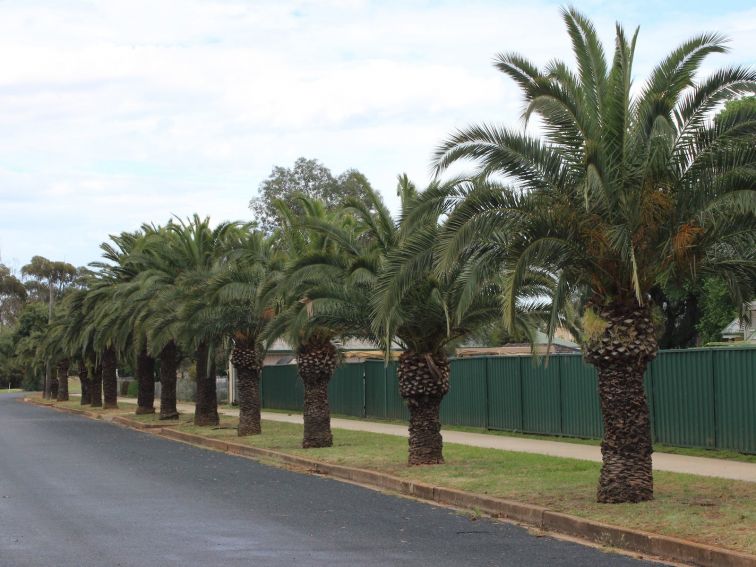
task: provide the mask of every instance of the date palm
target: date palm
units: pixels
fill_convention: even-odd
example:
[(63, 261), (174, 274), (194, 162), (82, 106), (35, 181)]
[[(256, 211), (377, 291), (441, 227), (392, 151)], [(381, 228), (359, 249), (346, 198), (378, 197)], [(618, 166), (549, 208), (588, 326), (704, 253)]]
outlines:
[(222, 261), (218, 262), (209, 275), (202, 278), (194, 288), (198, 291), (185, 303), (181, 317), (198, 322), (195, 332), (198, 338), (210, 341), (230, 340), (232, 344), (231, 361), (237, 371), (240, 412), (238, 430), (238, 436), (261, 434), (261, 422), (260, 379), (265, 349), (262, 332), (272, 317), (273, 311), (266, 297), (271, 271), (275, 271), (280, 263), (274, 247), (274, 239), (258, 231), (251, 231), (244, 225), (227, 232), (226, 252)]
[[(444, 218), (448, 212), (446, 196), (459, 182), (454, 181), (447, 184), (434, 183), (424, 192), (420, 194), (404, 175), (400, 180), (399, 188), (402, 204), (401, 216), (394, 230), (383, 229), (383, 236), (376, 232), (370, 234), (378, 242), (386, 242), (392, 234), (393, 245), (386, 247), (373, 298), (373, 328), (388, 349), (394, 341), (404, 350), (399, 358), (398, 376), (400, 393), (406, 402), (410, 412), (408, 461), (410, 465), (438, 464), (444, 462), (440, 415), (441, 402), (449, 389), (450, 366), (446, 349), (450, 343), (464, 337), (492, 320), (500, 306), (497, 287), (477, 268), (472, 270), (461, 262), (450, 264), (445, 272), (439, 275), (435, 269), (438, 259), (437, 241), (444, 228)], [(385, 220), (374, 225), (385, 227)]]
[(638, 502), (653, 498), (649, 412), (643, 385), (644, 370), (657, 351), (656, 331), (649, 292), (655, 285), (697, 278), (710, 271), (724, 276), (737, 296), (754, 291), (756, 279), (755, 175), (756, 148), (746, 140), (756, 131), (756, 113), (745, 107), (715, 122), (710, 117), (718, 106), (739, 94), (756, 90), (756, 72), (743, 67), (723, 68), (702, 79), (696, 75), (707, 55), (727, 51), (722, 36), (707, 33), (688, 40), (661, 61), (641, 88), (633, 88), (632, 71), (637, 32), (629, 38), (618, 24), (612, 58), (608, 60), (592, 24), (573, 8), (562, 11), (578, 65), (575, 70), (558, 60), (541, 69), (518, 54), (499, 54), (495, 65), (518, 84), (525, 98), (524, 119), (537, 115), (542, 125), (542, 137), (491, 125), (471, 126), (452, 135), (437, 151), (435, 164), (440, 172), (459, 159), (471, 159), (479, 165), (479, 175), (505, 179), (507, 187), (489, 186), (462, 196), (448, 223), (449, 232), (443, 243), (447, 263), (461, 255), (498, 263), (504, 278), (504, 314), (510, 327), (516, 325), (517, 311), (546, 296), (552, 301), (546, 328), (553, 334), (567, 297), (586, 292), (588, 299), (582, 322), (584, 358), (597, 368), (604, 426), (603, 461), (597, 495), (598, 502)]
[(339, 321), (317, 317), (315, 299), (326, 287), (341, 287), (345, 275), (343, 262), (344, 258), (339, 246), (324, 227), (343, 221), (343, 211), (328, 212), (322, 202), (301, 196), (297, 200), (303, 214), (297, 215), (284, 203), (277, 204), (283, 227), (277, 234), (282, 240), (282, 253), (290, 258), (286, 265), (271, 274), (273, 284), (268, 299), (276, 297), (278, 311), (274, 320), (265, 328), (264, 339), (269, 343), (281, 336), (295, 349), (298, 373), (304, 386), (304, 423), (303, 448), (332, 447), (333, 438), (330, 426), (330, 410), (328, 398), (328, 386), (338, 363), (339, 355), (335, 341), (344, 334)]
[[(142, 291), (134, 298), (149, 308), (142, 311), (137, 324), (146, 332), (148, 351), (159, 354), (161, 361), (161, 382), (163, 375), (164, 358), (167, 371), (174, 375), (173, 387), (175, 392), (175, 366), (180, 348), (194, 353), (197, 390), (195, 409), (195, 425), (217, 425), (219, 421), (215, 380), (215, 341), (206, 335), (200, 321), (182, 316), (186, 306), (201, 294), (202, 288), (225, 253), (229, 233), (239, 226), (235, 223), (222, 223), (211, 229), (209, 219), (195, 215), (186, 221), (180, 219), (145, 239), (145, 244), (133, 260), (143, 267), (134, 283)], [(175, 398), (170, 412), (175, 415)]]

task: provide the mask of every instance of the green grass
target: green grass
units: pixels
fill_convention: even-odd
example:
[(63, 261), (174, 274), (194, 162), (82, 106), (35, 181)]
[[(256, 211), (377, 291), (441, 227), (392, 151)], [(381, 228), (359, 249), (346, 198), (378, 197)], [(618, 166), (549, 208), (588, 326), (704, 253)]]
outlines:
[(54, 402), (50, 405), (72, 409), (83, 410), (92, 413), (110, 415), (117, 415), (133, 413), (137, 406), (133, 403), (125, 402), (121, 399), (118, 400), (118, 409), (108, 409), (106, 410), (101, 407), (93, 407), (90, 405), (81, 406), (79, 398), (75, 398), (66, 402)]
[(18, 388), (12, 388), (10, 389), (6, 388), (4, 389), (0, 389), (0, 395), (5, 394), (10, 394), (23, 392), (25, 390)]
[(302, 425), (263, 421), (263, 435), (240, 438), (235, 434), (236, 418), (224, 416), (219, 428), (195, 427), (189, 419), (182, 419), (181, 430), (265, 448), (275, 449), (328, 462), (375, 470), (418, 481), (545, 506), (550, 509), (616, 525), (677, 537), (756, 554), (756, 484), (729, 480), (660, 472), (655, 473), (655, 501), (630, 505), (600, 505), (595, 502), (595, 493), (600, 464), (592, 462), (447, 444), (444, 451), (446, 464), (437, 466), (407, 467), (407, 439), (386, 435), (335, 429), (333, 448), (301, 450)]

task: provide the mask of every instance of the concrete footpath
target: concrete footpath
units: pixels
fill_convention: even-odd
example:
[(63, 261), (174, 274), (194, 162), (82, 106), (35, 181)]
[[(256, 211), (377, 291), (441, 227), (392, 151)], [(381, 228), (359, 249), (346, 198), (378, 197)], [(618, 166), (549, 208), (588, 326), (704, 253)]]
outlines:
[[(601, 452), (598, 446), (555, 441), (531, 439), (501, 435), (446, 430), (442, 430), (444, 442), (493, 449), (530, 453), (592, 461), (601, 462)], [(656, 452), (653, 456), (653, 466), (654, 470), (724, 478), (752, 482), (756, 482), (756, 464), (722, 459), (698, 457)], [(407, 426), (357, 419), (332, 418), (331, 423), (333, 429), (360, 431), (407, 437)], [(262, 411), (263, 420), (302, 424), (303, 420), (302, 414), (270, 412)], [(194, 413), (194, 403), (178, 403), (177, 408), (181, 413), (190, 414)], [(219, 408), (219, 413), (231, 416), (238, 416), (238, 409)]]

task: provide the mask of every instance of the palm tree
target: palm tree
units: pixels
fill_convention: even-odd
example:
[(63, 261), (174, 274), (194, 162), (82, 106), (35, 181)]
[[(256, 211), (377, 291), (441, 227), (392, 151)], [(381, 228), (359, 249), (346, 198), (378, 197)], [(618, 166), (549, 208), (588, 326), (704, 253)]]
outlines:
[[(401, 217), (391, 238), (393, 245), (387, 249), (373, 297), (373, 328), (388, 349), (393, 342), (398, 342), (403, 351), (399, 358), (398, 376), (400, 393), (407, 403), (410, 413), (408, 463), (412, 465), (443, 463), (440, 405), (449, 388), (450, 365), (446, 351), (448, 344), (464, 337), (492, 320), (500, 306), (497, 288), (479, 273), (460, 262), (453, 264), (442, 274), (437, 274), (438, 250), (436, 243), (442, 231), (448, 192), (461, 182), (455, 181), (448, 184), (433, 183), (424, 193), (419, 193), (406, 176), (401, 176), (399, 185), (402, 207)], [(387, 237), (372, 233), (376, 241), (387, 241)], [(383, 235), (392, 234), (384, 228)], [(386, 226), (384, 221), (375, 226)]]
[(238, 227), (237, 231), (229, 231), (225, 259), (214, 267), (212, 274), (198, 286), (199, 291), (186, 303), (181, 317), (199, 322), (197, 333), (199, 338), (210, 340), (230, 339), (233, 345), (231, 352), (231, 362), (237, 370), (240, 412), (238, 430), (239, 436), (261, 434), (260, 378), (265, 350), (262, 333), (273, 313), (271, 306), (265, 298), (271, 270), (275, 271), (280, 263), (275, 254), (274, 239), (258, 231), (250, 232), (248, 227)]
[(176, 384), (178, 367), (182, 357), (178, 344), (182, 321), (178, 315), (178, 292), (176, 281), (183, 269), (179, 255), (173, 253), (175, 233), (167, 228), (152, 228), (145, 230), (146, 235), (142, 246), (131, 254), (130, 261), (140, 265), (140, 271), (132, 280), (122, 286), (120, 293), (122, 305), (131, 312), (136, 333), (145, 337), (147, 353), (159, 359), (159, 377), (161, 385), (160, 414), (159, 419), (164, 420), (178, 419), (179, 415), (176, 405)]
[(239, 224), (223, 222), (211, 229), (209, 218), (202, 219), (195, 214), (190, 220), (169, 223), (166, 227), (145, 239), (144, 245), (135, 259), (143, 268), (134, 283), (141, 288), (141, 294), (134, 297), (147, 307), (137, 318), (137, 324), (145, 331), (149, 353), (158, 353), (161, 361), (161, 382), (165, 376), (166, 382), (161, 389), (173, 394), (172, 407), (165, 407), (172, 415), (164, 415), (163, 400), (161, 396), (161, 418), (178, 416), (175, 410), (175, 371), (179, 360), (178, 347), (194, 352), (197, 390), (194, 421), (196, 425), (215, 425), (219, 423), (215, 378), (215, 343), (207, 337), (200, 322), (182, 316), (187, 304), (193, 301), (213, 272), (214, 267), (226, 251), (226, 243), (229, 233)]
[(461, 255), (496, 257), (505, 277), (504, 315), (511, 328), (516, 324), (518, 308), (527, 307), (540, 281), (549, 280), (540, 291), (552, 301), (546, 329), (553, 334), (566, 298), (582, 290), (589, 296), (582, 321), (584, 357), (597, 368), (604, 430), (602, 445), (603, 462), (597, 496), (599, 502), (638, 502), (653, 498), (649, 412), (643, 386), (644, 370), (657, 351), (656, 330), (649, 293), (654, 285), (697, 278), (710, 271), (725, 276), (736, 296), (754, 290), (756, 280), (755, 176), (756, 148), (743, 141), (756, 130), (756, 113), (746, 107), (714, 123), (710, 113), (735, 95), (756, 90), (756, 72), (740, 67), (722, 69), (701, 80), (695, 75), (707, 55), (726, 51), (722, 36), (708, 33), (689, 39), (663, 59), (640, 90), (632, 87), (632, 68), (637, 32), (630, 39), (617, 24), (614, 56), (608, 62), (592, 23), (572, 8), (562, 12), (577, 61), (577, 71), (560, 61), (552, 61), (542, 70), (518, 54), (500, 54), (495, 65), (519, 85), (525, 97), (524, 119), (537, 115), (543, 126), (543, 138), (490, 125), (472, 126), (453, 135), (437, 150), (436, 163), (439, 172), (462, 157), (477, 161), (482, 176), (504, 176), (512, 185), (504, 189), (483, 188), (464, 197), (448, 222), (451, 233), (445, 242), (447, 262)]
[(298, 202), (304, 213), (297, 217), (288, 206), (281, 202), (276, 203), (284, 223), (279, 233), (283, 241), (283, 253), (289, 256), (289, 263), (272, 277), (277, 284), (272, 287), (272, 294), (278, 296), (278, 314), (265, 330), (265, 339), (269, 343), (281, 336), (295, 349), (298, 373), (304, 385), (303, 417), (304, 421), (303, 448), (331, 447), (333, 443), (328, 396), (328, 385), (338, 363), (338, 350), (333, 341), (343, 334), (341, 328), (316, 317), (314, 298), (326, 287), (338, 286), (345, 276), (343, 258), (338, 245), (327, 232), (313, 228), (314, 222), (322, 225), (339, 224), (343, 211), (327, 212), (322, 202), (299, 196)]

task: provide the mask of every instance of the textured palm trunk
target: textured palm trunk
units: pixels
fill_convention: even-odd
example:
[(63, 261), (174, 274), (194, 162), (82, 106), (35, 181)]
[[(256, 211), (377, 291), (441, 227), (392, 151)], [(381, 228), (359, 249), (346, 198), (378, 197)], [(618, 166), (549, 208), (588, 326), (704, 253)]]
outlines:
[(303, 448), (312, 448), (329, 447), (333, 445), (333, 438), (330, 426), (330, 411), (328, 397), (328, 385), (336, 367), (337, 359), (337, 351), (334, 345), (329, 341), (324, 343), (318, 343), (300, 347), (297, 356), (298, 372), (303, 382), (304, 390), (304, 425)]
[(117, 376), (116, 372), (117, 364), (116, 354), (113, 347), (108, 347), (102, 351), (102, 385), (104, 400), (103, 409), (118, 409), (117, 398)]
[(255, 435), (261, 433), (261, 425), (260, 376), (262, 365), (262, 361), (254, 345), (238, 340), (231, 354), (231, 361), (237, 371), (239, 403), (240, 412), (239, 417), (238, 436)]
[(207, 344), (201, 343), (197, 349), (195, 366), (196, 370), (196, 396), (194, 424), (198, 426), (214, 426), (219, 424), (219, 418), (217, 406), (216, 381), (215, 378), (215, 366), (212, 355)]
[(163, 420), (178, 419), (179, 415), (176, 405), (176, 389), (178, 358), (178, 352), (175, 342), (171, 341), (161, 350), (160, 357), (160, 374), (161, 390), (160, 413), (159, 419)]
[(68, 374), (70, 363), (68, 359), (64, 359), (59, 361), (57, 367), (57, 375), (58, 389), (56, 399), (58, 401), (69, 401), (68, 378)]
[(51, 370), (50, 374), (49, 389), (49, 394), (48, 398), (52, 400), (56, 400), (57, 398), (59, 387), (59, 383), (56, 375)]
[(444, 462), (443, 455), (443, 442), (441, 434), (440, 407), (444, 395), (448, 392), (450, 368), (447, 357), (442, 354), (420, 354), (409, 351), (402, 354), (399, 360), (398, 375), (400, 395), (405, 399), (410, 413), (409, 432), (409, 446), (408, 465), (440, 464)]
[(155, 413), (154, 404), (154, 394), (155, 390), (154, 381), (155, 359), (148, 355), (146, 348), (143, 348), (137, 356), (136, 367), (136, 371), (138, 383), (138, 402), (135, 414), (151, 414)]
[(599, 387), (599, 395), (604, 427), (604, 435), (601, 446), (603, 460), (596, 500), (602, 503), (633, 503), (653, 499), (652, 444), (649, 409), (644, 388), (644, 375), (647, 365), (655, 356), (658, 349), (653, 326), (648, 309), (635, 306), (627, 307), (611, 303), (597, 311), (607, 326), (600, 335), (586, 342), (585, 359), (597, 368)]
[(78, 366), (78, 373), (81, 389), (80, 405), (87, 405), (91, 404), (91, 398), (90, 381), (87, 367), (84, 361), (79, 361)]
[(44, 378), (43, 379), (43, 399), (52, 399), (52, 378), (51, 365), (49, 360), (46, 361)]
[(92, 407), (102, 407), (103, 404), (102, 399), (102, 368), (101, 364), (97, 364), (94, 369), (90, 383), (90, 402)]

